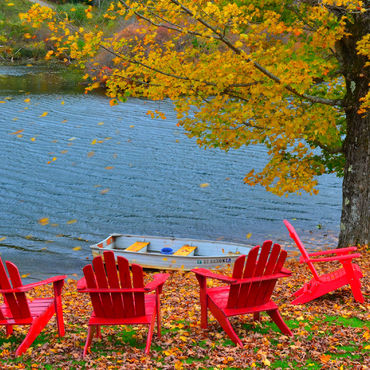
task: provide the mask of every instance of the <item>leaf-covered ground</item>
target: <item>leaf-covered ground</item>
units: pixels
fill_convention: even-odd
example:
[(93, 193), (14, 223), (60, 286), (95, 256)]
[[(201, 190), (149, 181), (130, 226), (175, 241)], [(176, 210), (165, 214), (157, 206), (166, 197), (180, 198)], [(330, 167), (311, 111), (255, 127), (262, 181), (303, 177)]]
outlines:
[[(193, 273), (173, 272), (167, 282), (161, 299), (163, 320), (162, 337), (158, 338), (154, 333), (150, 356), (146, 356), (143, 351), (147, 333), (147, 327), (104, 327), (102, 340), (94, 339), (91, 352), (82, 360), (82, 354), (87, 332), (87, 323), (91, 308), (88, 296), (76, 292), (76, 281), (68, 279), (63, 294), (63, 302), (66, 330), (66, 335), (62, 338), (58, 338), (54, 317), (42, 332), (25, 355), (18, 358), (14, 357), (15, 350), (24, 337), (26, 328), (16, 327), (14, 335), (7, 339), (3, 328), (0, 337), (0, 368), (69, 368), (179, 369), (186, 368), (218, 369), (273, 368), (300, 368), (367, 369), (370, 365), (369, 357), (370, 341), (369, 304), (369, 270), (370, 260), (368, 247), (361, 248), (362, 259), (358, 261), (364, 274), (362, 281), (362, 290), (365, 295), (365, 304), (359, 304), (354, 301), (349, 287), (342, 288), (303, 306), (290, 306), (291, 295), (310, 275), (306, 267), (298, 264), (295, 259), (289, 260), (285, 266), (293, 271), (291, 278), (281, 280), (274, 293), (274, 300), (279, 306), (284, 319), (295, 335), (291, 338), (283, 335), (264, 313), (260, 324), (253, 322), (251, 315), (231, 319), (232, 324), (244, 344), (243, 348), (236, 347), (221, 329), (219, 325), (210, 314), (209, 330), (201, 330), (199, 324), (200, 314), (198, 286)], [(39, 296), (49, 291), (40, 289), (34, 292)], [(153, 273), (147, 273), (148, 281)]]

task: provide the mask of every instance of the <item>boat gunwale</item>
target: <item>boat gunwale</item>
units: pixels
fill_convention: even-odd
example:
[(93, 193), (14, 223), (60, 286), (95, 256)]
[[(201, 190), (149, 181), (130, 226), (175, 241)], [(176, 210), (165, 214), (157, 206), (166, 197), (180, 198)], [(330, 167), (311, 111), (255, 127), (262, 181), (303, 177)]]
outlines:
[[(254, 247), (251, 245), (240, 243), (224, 241), (196, 239), (181, 238), (173, 237), (150, 236), (148, 235), (124, 234), (113, 233), (106, 238), (97, 243), (90, 245), (90, 248), (107, 249), (107, 248), (101, 248), (97, 245), (103, 243), (111, 238), (115, 238), (121, 237), (130, 238), (149, 239), (147, 240), (153, 239), (167, 241), (182, 241), (185, 243), (193, 242), (196, 243), (222, 244), (227, 246), (244, 247), (250, 249)], [(116, 248), (114, 250), (124, 251), (126, 249)], [(135, 254), (138, 252), (130, 252)], [(193, 245), (198, 247), (200, 245)], [(142, 239), (138, 241), (143, 241)], [(109, 248), (111, 250), (114, 248)], [(113, 243), (115, 240), (113, 239)]]

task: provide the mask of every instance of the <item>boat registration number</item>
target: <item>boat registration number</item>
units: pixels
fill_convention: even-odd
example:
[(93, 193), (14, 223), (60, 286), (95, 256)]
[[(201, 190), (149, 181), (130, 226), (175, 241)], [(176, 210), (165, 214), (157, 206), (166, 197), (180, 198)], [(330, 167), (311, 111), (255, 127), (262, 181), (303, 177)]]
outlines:
[(197, 264), (214, 264), (225, 263), (229, 263), (231, 262), (231, 258), (217, 258), (215, 259), (211, 259), (197, 260)]

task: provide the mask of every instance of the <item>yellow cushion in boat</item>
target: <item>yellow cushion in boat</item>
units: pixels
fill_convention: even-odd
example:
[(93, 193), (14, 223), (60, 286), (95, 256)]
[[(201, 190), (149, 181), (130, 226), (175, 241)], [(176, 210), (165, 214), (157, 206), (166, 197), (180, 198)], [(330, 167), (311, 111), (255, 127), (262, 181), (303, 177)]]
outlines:
[(185, 256), (194, 255), (194, 252), (197, 248), (197, 246), (184, 245), (178, 250), (174, 253), (174, 255), (181, 256)]
[[(125, 249), (126, 251), (135, 252), (146, 252), (146, 248), (150, 243), (148, 242), (135, 242), (127, 248)], [(142, 249), (144, 249), (145, 247), (145, 250)]]

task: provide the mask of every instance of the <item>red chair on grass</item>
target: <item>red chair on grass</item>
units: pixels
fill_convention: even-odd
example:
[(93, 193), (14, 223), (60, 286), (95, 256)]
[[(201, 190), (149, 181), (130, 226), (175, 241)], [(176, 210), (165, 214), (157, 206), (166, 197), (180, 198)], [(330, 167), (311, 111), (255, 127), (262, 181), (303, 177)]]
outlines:
[[(53, 316), (55, 313), (58, 328), (59, 336), (64, 336), (65, 333), (62, 307), (61, 294), (66, 276), (57, 276), (38, 282), (25, 285), (22, 284), (18, 268), (12, 263), (6, 260), (6, 265), (9, 277), (0, 257), (0, 290), (4, 299), (4, 303), (0, 305), (0, 325), (6, 325), (6, 332), (8, 336), (12, 334), (14, 325), (30, 325), (30, 328), (25, 338), (16, 351), (15, 355), (18, 356), (22, 354), (26, 351)], [(53, 283), (54, 297), (48, 298), (37, 298), (28, 300), (25, 293), (36, 287), (48, 284)]]
[[(100, 326), (105, 325), (134, 325), (139, 324), (148, 325), (149, 329), (145, 351), (147, 355), (149, 352), (156, 319), (157, 321), (157, 333), (160, 338), (161, 334), (160, 297), (163, 285), (169, 276), (169, 274), (156, 274), (153, 281), (144, 286), (143, 273), (143, 268), (136, 264), (132, 264), (132, 280), (131, 277), (128, 260), (123, 257), (117, 256), (117, 266), (113, 251), (104, 251), (104, 261), (102, 256), (98, 256), (93, 259), (92, 264), (88, 265), (83, 268), (84, 276), (78, 283), (77, 287), (79, 292), (85, 293), (89, 293), (93, 307), (93, 311), (88, 324), (88, 334), (83, 354), (85, 356), (91, 343), (96, 330), (97, 337), (101, 337)], [(153, 294), (147, 294), (152, 291), (156, 292)]]
[[(236, 334), (227, 317), (253, 313), (255, 321), (260, 319), (260, 312), (265, 311), (276, 324), (283, 333), (291, 336), (292, 333), (281, 317), (277, 305), (270, 299), (278, 278), (289, 277), (291, 272), (283, 268), (287, 253), (277, 244), (272, 245), (272, 241), (265, 241), (262, 246), (256, 246), (249, 252), (247, 260), (245, 255), (240, 256), (235, 262), (233, 270), (232, 277), (217, 274), (203, 268), (193, 269), (200, 286), (201, 322), (201, 328), (207, 328), (207, 312), (208, 308), (235, 344), (242, 346), (242, 342)], [(207, 286), (207, 278), (216, 279), (228, 284), (228, 286), (209, 288)]]
[[(301, 252), (300, 263), (307, 263), (308, 266), (313, 276), (313, 278), (300, 289), (294, 293), (295, 298), (292, 302), (294, 305), (303, 304), (348, 284), (351, 286), (353, 295), (356, 301), (363, 303), (364, 299), (361, 290), (360, 278), (363, 276), (359, 266), (353, 263), (352, 260), (361, 256), (359, 253), (349, 254), (357, 249), (356, 247), (352, 247), (336, 249), (312, 253), (307, 253), (301, 241), (292, 225), (286, 220), (283, 221), (288, 230), (291, 237), (295, 242)], [(340, 262), (343, 267), (329, 273), (320, 276), (314, 267), (314, 263), (323, 262), (331, 262), (333, 261)], [(332, 254), (336, 255), (322, 258), (312, 258), (310, 257), (324, 256)]]

